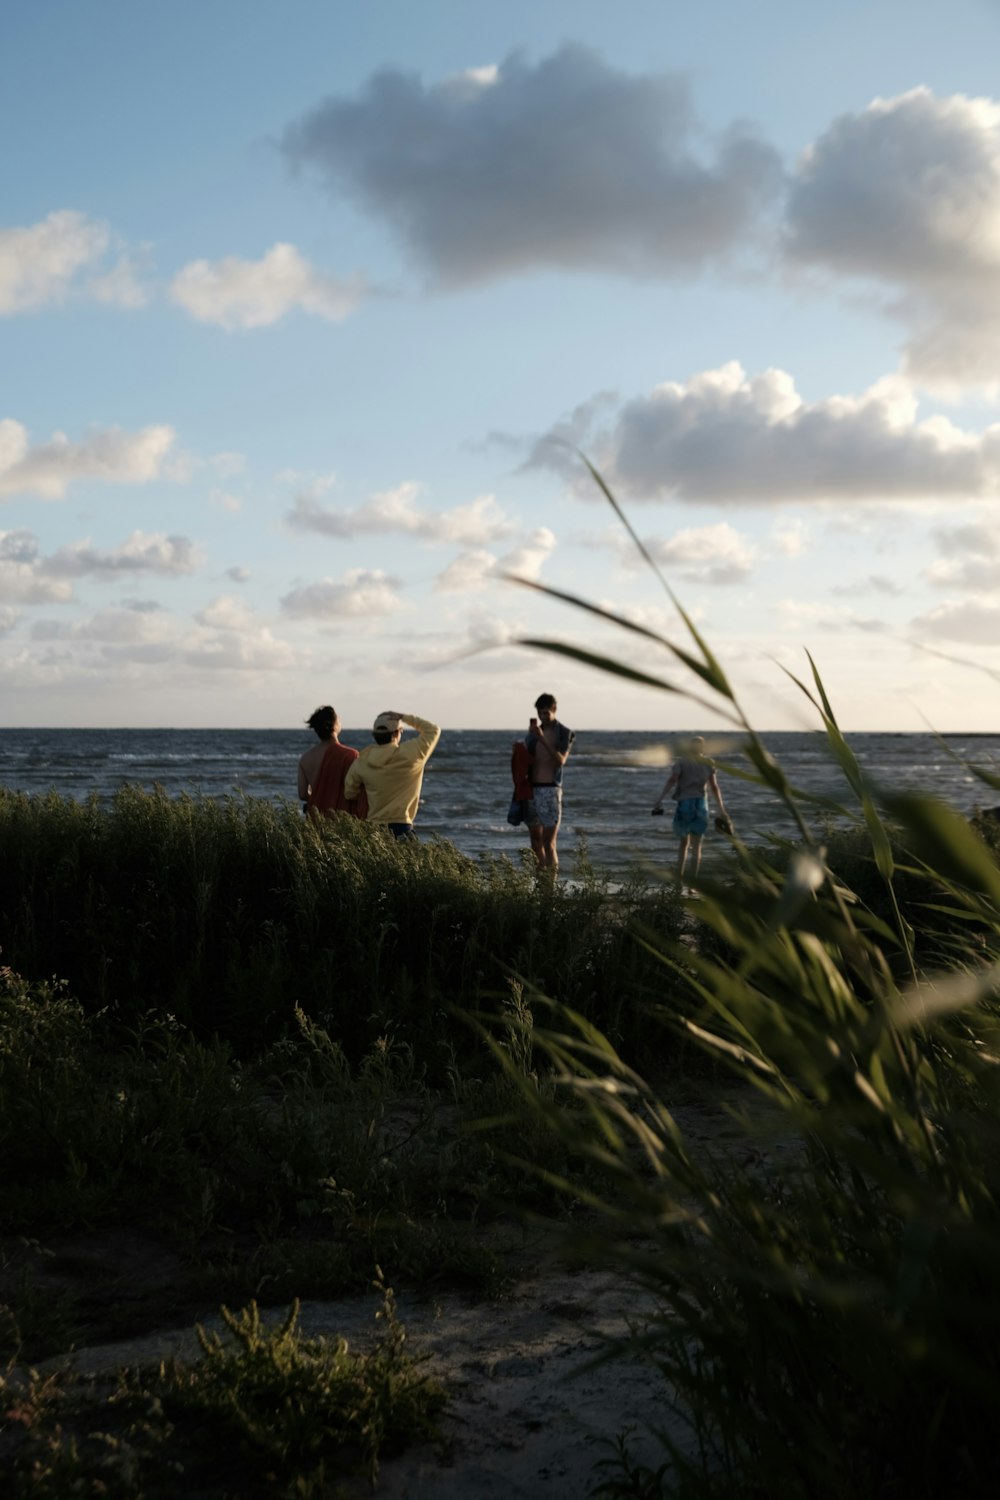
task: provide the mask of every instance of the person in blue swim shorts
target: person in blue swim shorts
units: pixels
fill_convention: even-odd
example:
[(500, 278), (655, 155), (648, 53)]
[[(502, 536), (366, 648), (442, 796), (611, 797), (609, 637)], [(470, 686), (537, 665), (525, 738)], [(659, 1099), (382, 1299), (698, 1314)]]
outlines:
[(676, 804), (672, 828), (679, 838), (678, 861), (678, 879), (683, 877), (689, 853), (692, 852), (694, 876), (699, 872), (702, 850), (702, 840), (708, 826), (707, 792), (712, 795), (722, 816), (727, 816), (715, 769), (711, 761), (704, 756), (704, 738), (696, 735), (685, 748), (686, 752), (675, 761), (661, 793), (651, 811), (661, 813), (663, 800), (672, 793)]

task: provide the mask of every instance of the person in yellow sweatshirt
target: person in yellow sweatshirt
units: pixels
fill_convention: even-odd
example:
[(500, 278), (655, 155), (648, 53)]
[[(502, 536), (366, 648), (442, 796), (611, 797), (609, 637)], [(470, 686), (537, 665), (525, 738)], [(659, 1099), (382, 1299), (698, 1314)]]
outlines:
[[(364, 748), (349, 768), (344, 784), (344, 796), (348, 799), (356, 797), (363, 786), (368, 798), (368, 822), (386, 826), (396, 839), (414, 838), (413, 824), (418, 808), (425, 765), (440, 737), (440, 728), (414, 714), (389, 711), (378, 714), (373, 727), (374, 745)], [(403, 726), (417, 730), (417, 737), (402, 742)]]

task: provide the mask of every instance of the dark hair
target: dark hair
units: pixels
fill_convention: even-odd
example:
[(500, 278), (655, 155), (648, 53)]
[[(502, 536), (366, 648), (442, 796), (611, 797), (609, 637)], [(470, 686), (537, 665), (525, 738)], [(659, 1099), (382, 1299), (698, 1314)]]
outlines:
[(376, 743), (381, 746), (386, 745), (393, 741), (394, 736), (392, 732), (385, 728), (373, 729), (373, 737)]
[(332, 736), (337, 716), (335, 710), (330, 704), (316, 708), (306, 722), (314, 731), (321, 740), (329, 740)]
[(534, 705), (536, 710), (549, 709), (555, 709), (557, 706), (556, 698), (550, 693), (542, 693), (536, 700)]

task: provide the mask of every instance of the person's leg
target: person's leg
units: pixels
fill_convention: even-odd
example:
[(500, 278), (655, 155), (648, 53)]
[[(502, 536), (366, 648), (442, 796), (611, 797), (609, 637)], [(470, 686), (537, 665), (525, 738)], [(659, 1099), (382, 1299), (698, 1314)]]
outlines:
[(696, 878), (700, 868), (702, 852), (703, 839), (701, 835), (692, 835), (693, 873)]
[(538, 868), (542, 869), (545, 865), (545, 855), (543, 841), (543, 829), (541, 823), (533, 823), (528, 825), (532, 851), (535, 857)]
[(542, 841), (543, 867), (555, 874), (558, 870), (557, 838), (558, 830), (558, 825), (551, 827), (542, 827)]
[(690, 841), (690, 835), (682, 835), (679, 840), (678, 855), (678, 878), (683, 877)]

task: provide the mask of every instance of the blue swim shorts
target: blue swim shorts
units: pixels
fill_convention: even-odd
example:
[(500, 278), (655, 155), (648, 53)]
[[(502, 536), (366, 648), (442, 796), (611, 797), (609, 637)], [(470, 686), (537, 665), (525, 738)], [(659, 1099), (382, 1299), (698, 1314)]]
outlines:
[(561, 819), (562, 787), (551, 785), (533, 786), (532, 800), (529, 806), (529, 812), (526, 820), (529, 827), (557, 828)]
[(673, 820), (673, 831), (682, 837), (704, 835), (708, 827), (708, 817), (707, 798), (703, 795), (680, 799), (677, 803)]

